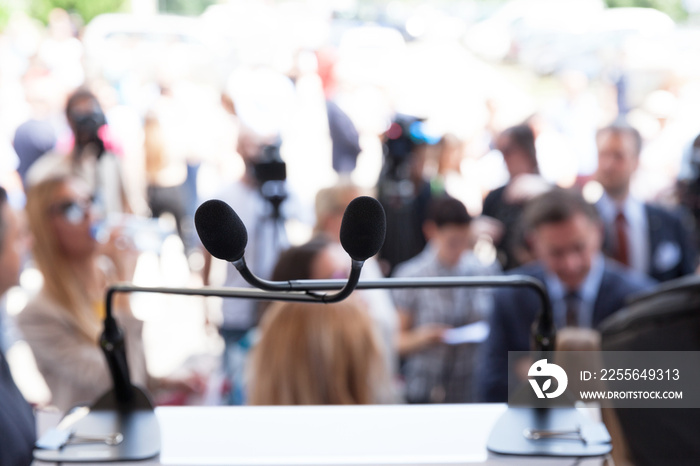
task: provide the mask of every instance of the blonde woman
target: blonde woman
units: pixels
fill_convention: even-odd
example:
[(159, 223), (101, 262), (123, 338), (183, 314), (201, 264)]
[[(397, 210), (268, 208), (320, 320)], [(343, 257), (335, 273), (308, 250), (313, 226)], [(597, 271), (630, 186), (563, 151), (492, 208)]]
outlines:
[(374, 334), (371, 321), (365, 310), (357, 305), (351, 298), (343, 302), (332, 304), (300, 303), (275, 303), (265, 314), (261, 324), (261, 336), (252, 353), (249, 376), (249, 405), (308, 405), (369, 404), (384, 401), (380, 399), (389, 380)]
[[(97, 343), (102, 329), (104, 290), (110, 282), (132, 280), (136, 256), (126, 240), (114, 233), (107, 244), (101, 247), (91, 235), (92, 212), (91, 193), (82, 180), (69, 176), (57, 176), (40, 182), (28, 189), (26, 210), (30, 229), (34, 237), (33, 257), (44, 278), (42, 290), (18, 316), (18, 325), (35, 356), (38, 367), (51, 391), (53, 404), (64, 411), (77, 404), (90, 403), (110, 388), (112, 383), (104, 356)], [(127, 354), (133, 384), (145, 387), (154, 385), (147, 372), (142, 343), (142, 322), (132, 315), (127, 296), (121, 295), (116, 298), (114, 313), (125, 332)], [(188, 388), (188, 382), (163, 381), (165, 386), (176, 388)]]

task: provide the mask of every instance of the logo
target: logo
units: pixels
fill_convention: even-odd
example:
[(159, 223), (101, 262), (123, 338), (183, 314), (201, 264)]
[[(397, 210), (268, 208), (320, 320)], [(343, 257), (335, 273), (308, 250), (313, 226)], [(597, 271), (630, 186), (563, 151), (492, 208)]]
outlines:
[[(568, 382), (568, 377), (564, 370), (558, 365), (551, 363), (547, 363), (547, 359), (541, 359), (532, 364), (528, 372), (528, 377), (550, 377), (540, 387), (536, 379), (530, 378), (529, 381), (538, 398), (555, 398), (561, 395), (566, 389)], [(557, 388), (552, 393), (547, 393), (552, 384), (552, 378), (556, 379), (557, 383)]]

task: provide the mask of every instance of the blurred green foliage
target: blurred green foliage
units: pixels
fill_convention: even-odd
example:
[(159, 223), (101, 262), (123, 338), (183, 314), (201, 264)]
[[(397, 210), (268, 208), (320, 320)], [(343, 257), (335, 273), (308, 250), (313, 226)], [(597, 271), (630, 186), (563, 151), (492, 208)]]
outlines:
[(4, 4), (0, 4), (0, 31), (4, 30), (5, 26), (6, 26), (10, 16), (11, 12), (10, 8)]
[(33, 17), (47, 23), (49, 14), (54, 8), (60, 8), (72, 13), (79, 15), (86, 24), (96, 16), (105, 13), (122, 11), (123, 7), (128, 4), (128, 0), (30, 0), (29, 4), (28, 13)]
[[(26, 11), (29, 15), (46, 23), (51, 10), (55, 8), (61, 8), (80, 16), (86, 24), (97, 15), (104, 13), (124, 11), (128, 8), (130, 1), (142, 1), (140, 0), (29, 0), (22, 9)], [(608, 7), (642, 7), (658, 9), (677, 21), (688, 19), (688, 13), (683, 5), (683, 0), (604, 0)], [(158, 5), (158, 11), (164, 13), (186, 15), (199, 15), (210, 5), (218, 3), (218, 0), (156, 0)], [(4, 28), (14, 8), (5, 2), (0, 0), (0, 31)], [(507, 2), (507, 0), (478, 0), (479, 4), (493, 8)], [(389, 3), (389, 0), (359, 0), (359, 5), (373, 5)], [(406, 3), (419, 3), (423, 0), (401, 0)], [(447, 4), (454, 0), (443, 0)]]
[(176, 14), (190, 16), (196, 16), (201, 14), (209, 6), (219, 2), (216, 0), (158, 0), (158, 8), (159, 12), (163, 13)]
[(606, 0), (607, 7), (638, 7), (653, 8), (661, 11), (669, 15), (673, 19), (677, 21), (687, 19), (688, 13), (684, 8), (682, 0)]

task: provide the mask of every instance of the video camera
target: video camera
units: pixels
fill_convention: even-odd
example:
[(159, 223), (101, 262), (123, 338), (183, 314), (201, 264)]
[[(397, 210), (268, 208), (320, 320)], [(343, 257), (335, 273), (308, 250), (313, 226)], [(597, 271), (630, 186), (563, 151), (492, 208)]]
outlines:
[(424, 119), (404, 114), (397, 114), (384, 134), (385, 139), (384, 146), (385, 159), (381, 178), (397, 181), (408, 179), (410, 174), (410, 165), (411, 157), (416, 147), (425, 144), (435, 144), (439, 143), (439, 138), (430, 134), (426, 130)]
[(98, 107), (92, 111), (88, 112), (75, 112), (71, 116), (75, 129), (75, 139), (77, 143), (84, 146), (91, 143), (99, 145), (99, 149), (97, 156), (99, 158), (104, 151), (104, 143), (99, 135), (99, 129), (106, 124), (106, 118), (103, 112)]
[(260, 154), (253, 166), (255, 179), (260, 186), (270, 181), (286, 181), (286, 164), (282, 159), (280, 153), (280, 142), (264, 145), (261, 150)]
[(286, 187), (285, 183), (286, 179), (286, 164), (281, 157), (280, 152), (281, 140), (274, 143), (262, 146), (260, 153), (253, 165), (253, 174), (263, 197), (273, 205), (273, 218), (280, 218), (280, 206), (287, 197)]

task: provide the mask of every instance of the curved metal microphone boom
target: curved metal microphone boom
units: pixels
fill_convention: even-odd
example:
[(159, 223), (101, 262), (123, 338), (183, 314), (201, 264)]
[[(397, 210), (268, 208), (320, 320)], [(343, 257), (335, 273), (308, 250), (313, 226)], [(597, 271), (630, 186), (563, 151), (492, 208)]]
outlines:
[(232, 263), (249, 284), (261, 290), (273, 292), (284, 292), (301, 291), (316, 301), (328, 303), (337, 302), (347, 298), (355, 288), (359, 280), (364, 261), (378, 252), (384, 243), (386, 228), (386, 216), (383, 208), (377, 200), (366, 196), (361, 196), (350, 202), (343, 215), (340, 232), (340, 243), (351, 258), (351, 271), (345, 286), (335, 294), (319, 294), (305, 287), (303, 283), (294, 281), (271, 281), (259, 278), (251, 272), (245, 261), (244, 254), (248, 236), (246, 228), (240, 218), (230, 206), (221, 200), (209, 200), (200, 205), (195, 214), (195, 225), (199, 236), (204, 246), (212, 256)]
[[(341, 244), (352, 260), (351, 272), (347, 281), (337, 280), (308, 280), (268, 281), (255, 276), (245, 264), (244, 251), (247, 244), (247, 231), (244, 224), (229, 205), (219, 200), (208, 200), (199, 207), (195, 215), (195, 224), (202, 243), (213, 256), (232, 263), (248, 283), (258, 289), (232, 288), (176, 288), (140, 287), (128, 284), (113, 285), (107, 290), (105, 302), (106, 313), (104, 322), (105, 328), (101, 341), (101, 345), (107, 359), (114, 383), (114, 392), (118, 402), (125, 403), (132, 399), (133, 389), (129, 376), (123, 341), (123, 335), (112, 314), (112, 300), (115, 293), (124, 292), (153, 292), (158, 293), (272, 300), (331, 303), (346, 299), (355, 288), (369, 289), (384, 288), (479, 286), (492, 287), (514, 286), (531, 288), (536, 291), (543, 305), (539, 316), (534, 323), (532, 330), (533, 345), (537, 350), (546, 352), (554, 350), (555, 331), (549, 297), (542, 283), (528, 276), (478, 277), (442, 277), (415, 279), (383, 279), (378, 281), (358, 283), (364, 261), (378, 252), (384, 242), (386, 227), (385, 213), (378, 201), (369, 197), (358, 197), (349, 204), (343, 216), (340, 234)], [(323, 294), (318, 292), (340, 290), (332, 294)]]

